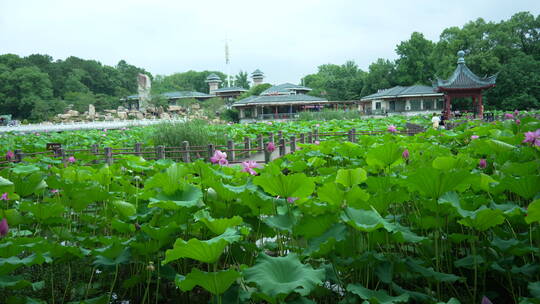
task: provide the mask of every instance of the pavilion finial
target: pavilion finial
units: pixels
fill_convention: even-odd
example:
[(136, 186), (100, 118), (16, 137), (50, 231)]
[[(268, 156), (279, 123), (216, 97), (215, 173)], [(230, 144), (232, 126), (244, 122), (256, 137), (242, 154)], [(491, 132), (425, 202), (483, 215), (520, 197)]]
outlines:
[(465, 63), (465, 59), (464, 58), (465, 52), (462, 50), (458, 51), (457, 54), (458, 58), (457, 63), (459, 64), (463, 64)]

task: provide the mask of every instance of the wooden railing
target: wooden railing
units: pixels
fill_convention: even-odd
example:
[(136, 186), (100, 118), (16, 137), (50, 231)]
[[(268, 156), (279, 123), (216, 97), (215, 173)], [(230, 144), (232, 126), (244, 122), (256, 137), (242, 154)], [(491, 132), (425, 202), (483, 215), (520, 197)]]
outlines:
[[(182, 142), (181, 146), (172, 147), (160, 146), (145, 146), (141, 143), (135, 143), (133, 147), (114, 148), (110, 147), (99, 147), (96, 143), (88, 149), (66, 149), (60, 148), (53, 151), (44, 151), (27, 153), (20, 150), (14, 150), (14, 157), (8, 160), (0, 161), (0, 168), (5, 168), (11, 163), (17, 163), (32, 159), (46, 157), (60, 160), (65, 164), (70, 163), (70, 157), (85, 155), (84, 159), (91, 159), (86, 165), (96, 164), (102, 162), (111, 164), (120, 159), (124, 155), (136, 155), (148, 160), (170, 159), (188, 163), (197, 159), (203, 159), (210, 161), (216, 150), (226, 152), (228, 162), (233, 164), (248, 160), (254, 154), (264, 155), (264, 163), (271, 161), (273, 151), (269, 151), (268, 144), (272, 141), (279, 156), (285, 155), (288, 150), (291, 154), (298, 149), (298, 144), (308, 144), (330, 139), (345, 139), (351, 142), (356, 142), (358, 136), (385, 134), (389, 131), (367, 131), (352, 129), (346, 132), (320, 132), (316, 129), (310, 132), (294, 134), (285, 139), (282, 130), (275, 134), (269, 132), (266, 136), (258, 135), (255, 140), (246, 136), (242, 142), (235, 142), (229, 139), (225, 145), (209, 144), (205, 146), (192, 146), (186, 141)], [(423, 129), (411, 128), (405, 131), (399, 131), (395, 134), (413, 135), (423, 131)]]

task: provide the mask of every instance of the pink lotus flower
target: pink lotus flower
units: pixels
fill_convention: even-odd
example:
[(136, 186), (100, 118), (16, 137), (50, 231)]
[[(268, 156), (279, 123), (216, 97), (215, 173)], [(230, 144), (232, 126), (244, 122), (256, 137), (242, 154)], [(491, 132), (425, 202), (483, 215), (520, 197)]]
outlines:
[(479, 162), (479, 168), (484, 169), (487, 167), (487, 163), (486, 159), (480, 159)]
[(256, 175), (258, 173), (253, 169), (258, 168), (260, 168), (260, 165), (255, 161), (253, 161), (249, 160), (251, 161), (246, 161), (242, 162), (242, 166), (243, 166), (242, 172), (246, 172), (252, 175)]
[(315, 145), (319, 145), (320, 143), (321, 142), (317, 140), (315, 141), (314, 142)]
[(107, 136), (107, 134), (102, 134), (103, 137)]
[(8, 195), (8, 193), (6, 192), (4, 193), (0, 196), (0, 200), (8, 201), (9, 200)]
[(389, 132), (393, 133), (397, 132), (397, 129), (395, 125), (389, 125), (387, 129)]
[(540, 129), (538, 129), (534, 132), (527, 132), (523, 135), (525, 135), (525, 138), (522, 143), (531, 143), (531, 145), (539, 146), (540, 148)]
[(480, 138), (479, 137), (478, 135), (473, 135), (470, 137), (472, 141), (473, 140)]
[(516, 119), (516, 121), (515, 121), (517, 125), (520, 125), (521, 122), (520, 119)]
[(13, 151), (7, 151), (6, 156), (6, 160), (9, 160), (7, 161), (14, 159), (15, 155)]
[(410, 155), (409, 151), (410, 150), (406, 149), (402, 152), (402, 158), (408, 160)]
[(215, 164), (217, 163), (218, 164), (223, 166), (228, 164), (227, 158), (227, 154), (219, 150), (216, 150), (214, 154), (210, 159), (211, 162)]
[(517, 116), (519, 115), (519, 111), (517, 109), (514, 111), (514, 115)]
[(51, 192), (53, 194), (55, 194), (59, 192), (59, 190), (57, 189), (51, 189), (50, 193)]
[(514, 119), (514, 115), (510, 113), (505, 113), (504, 117), (507, 119)]
[(69, 164), (70, 163), (74, 163), (76, 160), (74, 156), (70, 156), (68, 159)]
[(481, 301), (481, 304), (494, 304), (485, 296), (484, 295)]
[(107, 132), (108, 131), (105, 127), (105, 129), (103, 129), (103, 132)]
[(293, 203), (300, 198), (296, 197), (288, 197), (287, 200), (287, 202), (292, 204)]
[(315, 124), (315, 127), (318, 127), (316, 128), (320, 127), (320, 124)]
[(269, 142), (267, 145), (267, 149), (270, 153), (271, 152), (275, 151), (276, 148), (274, 143), (273, 142)]
[(9, 226), (6, 218), (3, 218), (0, 222), (0, 237), (6, 236), (9, 231)]
[(270, 122), (267, 122), (267, 125), (272, 125), (274, 123)]

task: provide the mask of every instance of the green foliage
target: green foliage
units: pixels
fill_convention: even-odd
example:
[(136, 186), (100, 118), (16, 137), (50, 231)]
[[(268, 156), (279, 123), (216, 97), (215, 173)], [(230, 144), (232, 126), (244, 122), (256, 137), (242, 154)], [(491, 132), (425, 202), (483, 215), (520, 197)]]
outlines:
[(189, 122), (177, 123), (165, 123), (158, 125), (153, 133), (149, 135), (152, 141), (156, 145), (173, 146), (180, 147), (183, 141), (188, 141), (193, 146), (205, 146), (211, 143), (214, 144), (226, 144), (225, 137), (213, 130), (211, 126), (207, 122), (200, 120), (194, 120)]
[(326, 98), (329, 100), (344, 100), (359, 99), (360, 97), (366, 73), (360, 69), (358, 67), (353, 61), (349, 61), (342, 65), (328, 64), (319, 66), (317, 74), (311, 74), (304, 77), (304, 85), (313, 89), (309, 94), (312, 95)]
[(226, 78), (226, 75), (218, 71), (205, 71), (199, 72), (191, 70), (190, 71), (168, 75), (157, 75), (152, 83), (152, 94), (158, 94), (171, 91), (192, 91), (208, 93), (209, 91), (209, 86), (205, 81), (208, 76), (213, 73), (219, 76), (223, 82)]

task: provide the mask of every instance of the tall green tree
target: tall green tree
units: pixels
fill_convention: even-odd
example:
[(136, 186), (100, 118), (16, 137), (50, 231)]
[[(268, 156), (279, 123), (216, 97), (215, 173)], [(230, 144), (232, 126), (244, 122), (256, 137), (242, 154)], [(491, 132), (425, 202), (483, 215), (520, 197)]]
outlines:
[(248, 73), (246, 72), (240, 71), (235, 77), (234, 85), (238, 87), (241, 87), (245, 89), (249, 89), (250, 87), (248, 77)]
[(361, 92), (361, 96), (369, 95), (375, 93), (380, 89), (384, 89), (392, 87), (397, 84), (396, 77), (396, 69), (394, 63), (386, 59), (379, 58), (376, 62), (372, 63), (369, 67), (369, 70), (364, 79), (364, 85)]
[(399, 57), (396, 61), (397, 80), (402, 85), (411, 85), (419, 83), (424, 84), (428, 84), (435, 71), (432, 56), (434, 45), (432, 41), (425, 39), (423, 33), (413, 32), (409, 40), (401, 42), (396, 48), (396, 52)]
[(308, 87), (312, 88), (314, 90), (309, 94), (324, 97), (330, 100), (351, 100), (360, 98), (362, 89), (364, 84), (364, 80), (366, 73), (360, 69), (358, 67), (354, 61), (347, 61), (344, 65), (327, 64), (319, 66), (317, 74), (311, 74), (304, 77), (304, 84)]
[(217, 71), (205, 71), (199, 72), (191, 70), (186, 72), (173, 74), (168, 76), (158, 75), (156, 76), (152, 85), (153, 93), (157, 94), (169, 91), (195, 91), (209, 93), (209, 87), (205, 79), (212, 73), (217, 74), (224, 82), (226, 78), (226, 75)]

